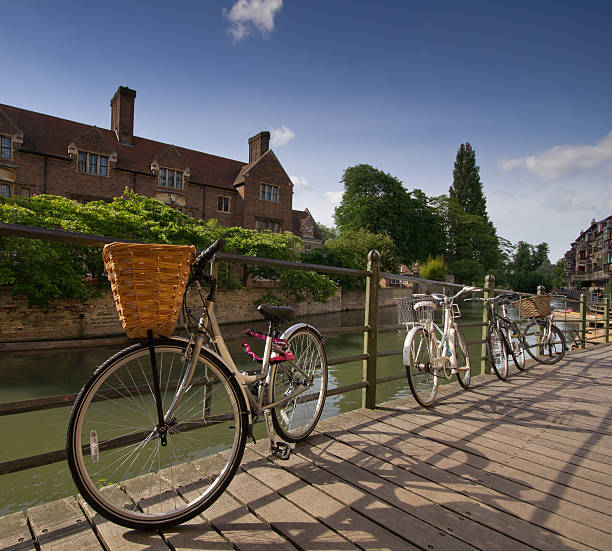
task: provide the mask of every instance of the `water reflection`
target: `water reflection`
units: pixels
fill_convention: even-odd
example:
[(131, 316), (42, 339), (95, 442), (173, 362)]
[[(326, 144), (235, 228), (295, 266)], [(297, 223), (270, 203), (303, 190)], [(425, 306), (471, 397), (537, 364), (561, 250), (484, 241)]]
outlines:
[[(87, 350), (36, 351), (15, 353), (0, 353), (0, 403), (78, 392), (86, 380), (101, 363), (120, 349), (109, 347)], [(4, 445), (0, 451), (0, 462), (64, 448), (69, 407), (4, 417), (3, 422)], [(0, 516), (5, 514), (76, 493), (65, 462), (0, 476)], [(330, 359), (363, 353), (363, 335), (359, 333), (326, 336), (326, 353)], [(350, 311), (329, 314), (308, 316), (299, 320), (308, 322), (319, 328), (364, 325), (364, 311)], [(362, 381), (362, 361), (330, 366), (329, 388), (336, 388)], [(329, 417), (361, 406), (361, 389), (327, 398), (323, 416)], [(377, 401), (381, 402), (410, 394), (406, 379), (380, 384), (377, 390)], [(406, 334), (405, 329), (380, 332), (378, 342), (378, 351), (401, 350)], [(405, 373), (400, 355), (378, 358), (378, 377)], [(259, 367), (242, 351), (240, 341), (230, 341), (229, 349), (240, 370), (251, 370)], [(481, 317), (480, 305), (473, 303), (462, 305), (463, 321), (479, 321)], [(224, 324), (224, 334), (235, 334), (247, 327), (263, 331), (264, 323)], [(386, 307), (379, 310), (379, 324), (388, 325), (396, 323), (395, 307)], [(481, 339), (480, 327), (466, 327), (464, 331), (468, 342)], [(480, 357), (480, 345), (472, 345), (470, 352), (472, 358)], [(258, 426), (255, 435), (262, 438), (265, 434), (264, 426)]]

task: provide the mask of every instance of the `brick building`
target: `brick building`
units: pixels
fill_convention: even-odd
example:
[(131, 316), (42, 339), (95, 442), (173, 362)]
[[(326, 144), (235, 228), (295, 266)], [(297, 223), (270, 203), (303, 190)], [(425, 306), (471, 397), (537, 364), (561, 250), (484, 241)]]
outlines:
[(6, 105), (0, 104), (0, 195), (7, 197), (19, 196), (26, 197), (43, 193), (65, 196), (83, 202), (102, 199), (107, 200), (122, 195), (125, 188), (146, 196), (153, 197), (180, 210), (189, 216), (201, 219), (216, 218), (222, 225), (274, 231), (291, 231), (302, 238), (307, 249), (321, 245), (323, 240), (318, 227), (308, 211), (292, 210), (293, 184), (273, 151), (269, 148), (270, 132), (261, 132), (248, 140), (249, 162), (233, 160), (135, 136), (133, 131), (136, 91), (120, 86), (111, 101), (111, 129), (104, 129)]
[(564, 254), (564, 283), (571, 287), (575, 287), (579, 282), (584, 288), (597, 289), (604, 288), (612, 279), (612, 215), (598, 222), (594, 218), (589, 227), (582, 231), (576, 240), (571, 245), (571, 249)]

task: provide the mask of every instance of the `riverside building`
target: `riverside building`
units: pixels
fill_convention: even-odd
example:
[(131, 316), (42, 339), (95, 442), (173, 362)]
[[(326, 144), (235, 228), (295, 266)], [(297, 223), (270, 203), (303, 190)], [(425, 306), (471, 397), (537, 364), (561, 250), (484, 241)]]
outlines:
[(293, 184), (277, 157), (269, 147), (270, 133), (263, 131), (248, 139), (249, 162), (230, 159), (148, 139), (134, 135), (134, 118), (136, 91), (120, 86), (110, 101), (111, 120), (109, 130), (11, 106), (0, 104), (0, 195), (6, 197), (28, 197), (43, 193), (63, 196), (82, 202), (108, 200), (122, 195), (126, 188), (139, 194), (157, 199), (193, 218), (218, 220), (220, 224), (275, 232), (290, 231), (301, 237), (306, 250), (320, 246), (324, 240), (309, 210), (297, 211), (292, 208)]

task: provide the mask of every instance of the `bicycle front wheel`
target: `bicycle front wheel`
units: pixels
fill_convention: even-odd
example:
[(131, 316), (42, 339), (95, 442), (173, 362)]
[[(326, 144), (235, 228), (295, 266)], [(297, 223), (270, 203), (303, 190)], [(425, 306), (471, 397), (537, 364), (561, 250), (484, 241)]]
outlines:
[(422, 327), (416, 327), (411, 330), (406, 340), (406, 348), (404, 356), (406, 367), (408, 382), (412, 393), (417, 402), (424, 407), (428, 407), (432, 405), (437, 395), (438, 383), (438, 371), (434, 364), (435, 358), (435, 348), (437, 344), (435, 339), (430, 332)]
[(468, 347), (463, 332), (455, 324), (455, 338), (456, 372), (457, 379), (461, 387), (464, 389), (468, 389), (471, 379), (471, 371)]
[[(537, 320), (530, 323), (525, 329), (523, 338), (526, 345), (526, 350), (531, 357), (540, 363), (549, 365), (558, 362), (564, 357), (566, 350), (566, 343), (562, 332), (556, 325), (550, 324), (545, 320)], [(534, 341), (529, 344), (529, 340)]]
[[(131, 528), (158, 529), (175, 525), (194, 517), (215, 501), (229, 483), (241, 460), (245, 444), (248, 420), (246, 405), (242, 393), (227, 367), (207, 350), (202, 350), (191, 382), (168, 424), (165, 443), (156, 428), (158, 419), (152, 372), (148, 347), (138, 344), (121, 351), (98, 368), (80, 392), (70, 416), (67, 438), (67, 459), (75, 483), (82, 496), (96, 511), (114, 522)], [(155, 347), (163, 412), (167, 412), (186, 373), (189, 363), (185, 340), (172, 339)]]
[(508, 358), (506, 342), (503, 334), (497, 326), (493, 324), (489, 324), (487, 327), (487, 348), (489, 353), (489, 357), (493, 368), (498, 378), (503, 381), (507, 380), (508, 372)]
[(515, 365), (519, 370), (523, 371), (525, 368), (525, 348), (522, 336), (518, 327), (515, 323), (511, 322), (505, 326), (506, 338), (509, 345), (512, 358)]
[(303, 440), (313, 431), (323, 411), (327, 388), (328, 369), (325, 351), (321, 337), (312, 327), (304, 325), (293, 330), (289, 329), (284, 336), (295, 359), (271, 365), (269, 396), (269, 404), (294, 395), (287, 403), (271, 409), (271, 417), (275, 431), (284, 441), (295, 442)]

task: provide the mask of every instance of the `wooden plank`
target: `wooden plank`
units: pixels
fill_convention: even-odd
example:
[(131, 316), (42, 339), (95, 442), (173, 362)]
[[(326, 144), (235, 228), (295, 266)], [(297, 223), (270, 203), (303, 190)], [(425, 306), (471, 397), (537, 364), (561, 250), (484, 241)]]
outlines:
[[(425, 499), (441, 505), (460, 514), (463, 514), (482, 524), (490, 527), (528, 545), (535, 546), (539, 549), (558, 549), (561, 541), (577, 546), (579, 540), (571, 540), (550, 532), (500, 510), (495, 509), (463, 493), (458, 494), (440, 484), (430, 481), (411, 472), (402, 469), (383, 460), (375, 458), (337, 441), (325, 439), (324, 443), (317, 442), (318, 453), (327, 459), (331, 455), (366, 471), (377, 479), (376, 485), (381, 489), (387, 485), (392, 494), (406, 488)], [(577, 526), (575, 531), (581, 535), (592, 536), (590, 530)], [(440, 470), (440, 477), (444, 475), (445, 471)]]
[(95, 511), (79, 496), (79, 502), (105, 548), (112, 551), (116, 550), (125, 551), (143, 551), (147, 550), (156, 551), (168, 551), (169, 548), (157, 533), (137, 530), (124, 527), (108, 520)]
[[(470, 496), (493, 507), (557, 532), (564, 533), (553, 527), (561, 524), (568, 528), (577, 529), (572, 523), (583, 524), (602, 532), (610, 533), (611, 516), (546, 494), (499, 476), (485, 473), (462, 462), (439, 455), (433, 458), (421, 457), (416, 463), (410, 456), (412, 444), (407, 444), (395, 430), (388, 431), (383, 422), (365, 427), (366, 432), (377, 432), (376, 442), (361, 435), (360, 426), (355, 424), (360, 422), (359, 418), (353, 420), (349, 417), (341, 417), (349, 421), (338, 425), (339, 431), (326, 431), (327, 435), (368, 454), (380, 454), (380, 445), (386, 446), (383, 454), (386, 461), (443, 485), (450, 489)], [(546, 518), (544, 522), (535, 519)], [(556, 517), (564, 517), (566, 521)], [(553, 518), (557, 523), (553, 526)]]
[[(241, 504), (226, 491), (211, 505), (202, 514), (229, 543), (241, 551), (268, 551), (272, 549), (297, 549), (289, 541), (271, 529), (269, 524), (252, 514), (245, 505)], [(197, 468), (203, 477), (212, 472), (217, 472), (221, 463), (219, 456), (197, 460), (192, 466)], [(184, 487), (180, 490), (187, 500), (193, 500), (198, 494), (186, 483), (195, 479), (191, 473), (183, 473), (185, 480), (181, 480), (181, 474), (177, 477), (173, 472), (173, 476), (179, 484), (183, 483)]]
[(35, 551), (35, 544), (27, 524), (27, 520), (23, 512), (17, 512), (12, 514), (0, 517), (0, 551)]
[(243, 468), (254, 477), (320, 521), (327, 526), (364, 550), (392, 551), (396, 549), (418, 549), (404, 540), (394, 535), (389, 531), (316, 488), (308, 484), (293, 474), (282, 468), (283, 461), (276, 462), (269, 461), (264, 457), (267, 453), (268, 443), (263, 441), (256, 446), (250, 447), (245, 454), (245, 463)]
[(65, 499), (34, 507), (27, 510), (27, 516), (34, 535), (41, 551), (64, 551), (70, 549), (77, 549), (81, 551), (97, 551), (103, 549), (86, 517), (80, 508), (75, 498), (71, 497)]

